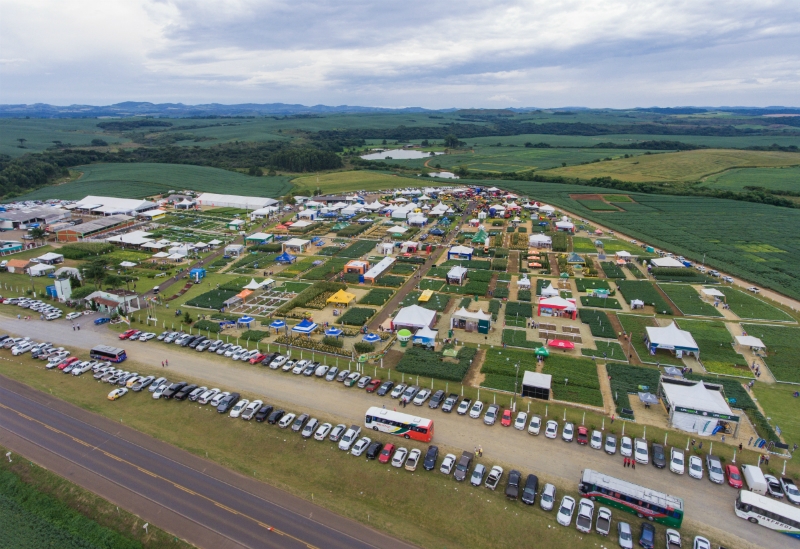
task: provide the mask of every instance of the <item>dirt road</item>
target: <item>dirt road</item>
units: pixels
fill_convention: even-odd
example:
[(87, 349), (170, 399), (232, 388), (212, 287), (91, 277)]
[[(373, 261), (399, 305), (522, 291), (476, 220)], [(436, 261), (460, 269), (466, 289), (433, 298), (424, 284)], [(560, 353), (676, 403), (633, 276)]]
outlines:
[[(699, 481), (651, 467), (641, 467), (635, 470), (623, 469), (621, 459), (589, 448), (544, 438), (500, 426), (486, 427), (480, 420), (423, 409), (437, 421), (436, 442), (443, 446), (466, 449), (483, 446), (485, 463), (491, 464), (495, 460), (518, 467), (524, 471), (535, 471), (542, 479), (574, 488), (583, 468), (588, 467), (639, 483), (650, 488), (682, 497), (685, 501), (686, 521), (701, 530), (725, 540), (728, 547), (779, 547), (785, 541), (778, 533), (749, 524), (736, 517), (731, 508), (737, 491), (726, 486), (713, 485), (707, 480)], [(380, 402), (390, 406), (396, 402), (338, 384), (284, 373), (233, 361), (217, 356), (182, 349), (153, 340), (145, 343), (129, 342), (125, 345), (131, 360), (161, 370), (161, 361), (169, 359), (169, 368), (164, 370), (170, 378), (186, 378), (229, 390), (238, 389), (263, 396), (272, 403), (284, 405), (290, 410), (302, 410), (327, 419), (347, 423), (360, 423), (367, 408)], [(118, 336), (103, 327), (87, 326), (79, 332), (73, 332), (68, 322), (21, 321), (3, 316), (0, 320), (0, 331), (87, 349), (101, 343), (119, 346)], [(669, 442), (685, 446), (686, 438), (675, 434)], [(550, 416), (557, 416), (561, 410), (554, 406)]]

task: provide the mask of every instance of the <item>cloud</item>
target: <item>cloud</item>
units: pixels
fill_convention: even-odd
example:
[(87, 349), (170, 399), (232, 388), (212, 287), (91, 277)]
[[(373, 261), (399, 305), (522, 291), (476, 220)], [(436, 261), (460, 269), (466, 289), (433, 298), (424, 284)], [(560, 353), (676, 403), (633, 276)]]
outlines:
[(660, 104), (776, 104), (797, 102), (796, 89), (800, 66), (800, 4), (793, 0), (720, 0), (710, 3), (687, 0), (510, 0), (401, 2), (356, 0), (231, 0), (224, 2), (197, 0), (88, 0), (77, 4), (44, 0), (0, 0), (5, 17), (0, 20), (1, 79), (0, 102), (111, 102), (127, 100), (202, 102), (287, 102), (441, 107), (462, 106), (578, 105), (619, 107)]

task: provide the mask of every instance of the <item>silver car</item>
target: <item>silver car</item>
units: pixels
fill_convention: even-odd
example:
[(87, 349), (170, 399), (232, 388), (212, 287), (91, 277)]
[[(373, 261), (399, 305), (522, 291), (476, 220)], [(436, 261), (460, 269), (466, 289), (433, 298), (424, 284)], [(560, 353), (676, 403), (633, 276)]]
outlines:
[(552, 484), (547, 483), (544, 487), (542, 493), (540, 497), (540, 505), (543, 510), (548, 511), (552, 510), (553, 508), (556, 496), (556, 487)]
[(490, 426), (495, 424), (500, 407), (495, 404), (491, 404), (488, 408), (484, 416), (484, 421), (485, 425), (489, 425)]
[(723, 484), (725, 480), (721, 462), (718, 457), (710, 454), (706, 455), (706, 462), (709, 479), (713, 482), (719, 484)]

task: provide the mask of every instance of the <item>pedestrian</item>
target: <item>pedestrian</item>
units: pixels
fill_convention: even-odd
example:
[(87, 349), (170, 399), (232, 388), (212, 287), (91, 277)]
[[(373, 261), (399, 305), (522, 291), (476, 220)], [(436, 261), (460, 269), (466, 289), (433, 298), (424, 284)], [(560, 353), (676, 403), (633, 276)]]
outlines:
[(80, 326), (81, 325), (77, 324), (77, 330), (80, 331)]
[(739, 451), (742, 451), (743, 447), (742, 443), (740, 443), (739, 446)]
[(169, 364), (168, 360), (165, 360), (165, 366), (168, 367), (169, 365)]
[(725, 437), (724, 433), (721, 437), (721, 442), (724, 443), (725, 441)]
[(76, 330), (75, 325), (72, 325), (73, 332), (74, 331)]
[(626, 457), (624, 457), (623, 460), (623, 467), (627, 467), (628, 462), (628, 458)]
[(702, 440), (701, 442), (700, 440), (698, 448), (701, 450), (702, 450), (703, 444)]
[(21, 319), (21, 315), (19, 314), (17, 316), (19, 321)]
[(163, 360), (162, 362), (162, 368), (166, 367), (165, 366), (165, 364)]
[(611, 423), (612, 425), (615, 420), (615, 414), (612, 414), (611, 421)]
[(631, 464), (631, 466), (635, 471), (635, 460), (633, 459), (630, 460)]

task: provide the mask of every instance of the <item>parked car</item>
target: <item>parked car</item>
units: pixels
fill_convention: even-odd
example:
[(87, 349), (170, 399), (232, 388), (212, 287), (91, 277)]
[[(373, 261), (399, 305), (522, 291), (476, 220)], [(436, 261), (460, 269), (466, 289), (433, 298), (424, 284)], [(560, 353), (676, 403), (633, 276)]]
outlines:
[(486, 479), (485, 484), (486, 487), (492, 490), (496, 489), (502, 476), (504, 471), (502, 467), (495, 465), (490, 471)]
[(654, 549), (655, 539), (655, 527), (648, 523), (642, 523), (641, 526), (639, 540), (639, 545), (645, 549)]
[(598, 515), (595, 524), (595, 529), (598, 534), (606, 536), (609, 534), (611, 527), (612, 515), (611, 510), (605, 507), (601, 507), (598, 511)]
[(484, 404), (480, 401), (476, 400), (472, 406), (469, 413), (470, 418), (476, 419), (479, 418), (484, 408)]
[(294, 432), (299, 432), (302, 430), (306, 423), (310, 418), (309, 414), (303, 413), (298, 415), (294, 421), (291, 426), (291, 430)]
[(506, 487), (505, 492), (506, 497), (510, 499), (517, 500), (519, 493), (519, 486), (521, 482), (521, 473), (517, 470), (512, 469), (509, 474)]
[(278, 423), (278, 427), (282, 429), (288, 428), (294, 421), (297, 415), (293, 413), (285, 413), (281, 418)]
[(682, 542), (680, 533), (676, 530), (667, 528), (665, 533), (666, 549), (681, 549)]
[(197, 400), (198, 404), (204, 405), (208, 404), (216, 395), (220, 393), (220, 389), (214, 388), (204, 392)]
[(597, 450), (601, 450), (603, 447), (603, 438), (601, 432), (595, 429), (592, 433), (590, 440), (590, 447)]
[(633, 541), (632, 530), (630, 524), (626, 522), (617, 522), (617, 531), (618, 543), (621, 548), (626, 549), (633, 549)]
[(563, 526), (568, 526), (571, 524), (572, 518), (575, 508), (575, 500), (569, 496), (563, 496), (557, 515), (557, 522)]
[(395, 447), (393, 444), (389, 443), (384, 446), (381, 450), (378, 459), (379, 463), (385, 464), (389, 462), (393, 453), (394, 453)]
[(263, 405), (256, 413), (254, 417), (256, 422), (260, 423), (268, 419), (269, 415), (274, 411), (274, 407), (270, 405)]
[(334, 366), (329, 369), (325, 376), (325, 380), (329, 382), (334, 381), (339, 372), (339, 368)]
[(576, 440), (579, 445), (588, 445), (589, 441), (588, 429), (582, 425), (577, 428), (577, 436)]
[(796, 505), (800, 505), (800, 492), (795, 484), (793, 480), (787, 477), (781, 477), (780, 481), (781, 487), (788, 501)]
[(548, 511), (552, 510), (553, 508), (556, 496), (556, 489), (553, 484), (547, 483), (544, 487), (542, 493), (540, 497), (540, 506), (543, 510)]
[(470, 477), (470, 483), (474, 486), (479, 486), (482, 484), (483, 480), (486, 470), (485, 466), (482, 464), (477, 464), (474, 469)]
[(263, 405), (263, 401), (259, 400), (254, 400), (247, 405), (241, 414), (241, 419), (249, 421), (253, 419), (253, 418)]
[(384, 396), (391, 391), (392, 387), (394, 386), (394, 382), (390, 381), (384, 381), (376, 391), (377, 396)]
[(400, 399), (402, 402), (411, 403), (416, 396), (420, 390), (419, 386), (412, 385), (412, 386), (407, 387)]
[(706, 458), (706, 467), (708, 471), (709, 480), (720, 485), (724, 483), (724, 475), (721, 462), (718, 457), (707, 453)]
[(558, 432), (558, 423), (554, 420), (549, 420), (546, 425), (545, 435), (547, 438), (556, 439)]
[(500, 410), (500, 406), (496, 404), (490, 404), (484, 416), (484, 424), (489, 426), (494, 425), (498, 414)]
[(304, 438), (309, 438), (314, 435), (316, 431), (319, 426), (319, 421), (315, 418), (310, 418), (303, 428), (300, 435)]
[(621, 440), (620, 447), (620, 454), (624, 457), (633, 457), (633, 448), (632, 439), (628, 437), (623, 436)]
[(366, 460), (373, 460), (377, 458), (382, 454), (383, 446), (382, 442), (375, 441), (370, 444), (367, 449), (366, 454)]
[(358, 372), (354, 372), (347, 376), (347, 377), (344, 382), (344, 386), (347, 387), (351, 387), (355, 385), (360, 377), (360, 375)]
[(391, 398), (396, 399), (400, 397), (404, 392), (407, 387), (407, 385), (403, 383), (399, 383), (401, 384), (397, 384), (391, 392), (390, 395)]
[(120, 398), (125, 395), (128, 391), (128, 389), (126, 388), (116, 388), (109, 393), (107, 398), (112, 401), (116, 400)]
[(696, 536), (693, 541), (693, 549), (711, 549), (711, 544), (709, 540), (701, 536)]
[(652, 461), (653, 465), (657, 468), (666, 468), (667, 462), (664, 447), (663, 445), (656, 443), (652, 444)]
[(582, 498), (578, 505), (578, 511), (576, 521), (576, 528), (580, 531), (586, 533), (591, 533), (594, 514), (594, 502), (587, 498)]
[(605, 441), (604, 450), (610, 455), (616, 454), (617, 446), (617, 440), (615, 435), (607, 434)]
[(399, 468), (403, 467), (409, 452), (405, 447), (400, 447), (395, 450), (391, 460), (391, 465), (394, 467)]
[(309, 377), (313, 376), (316, 370), (320, 365), (316, 362), (315, 362), (308, 364), (303, 371), (303, 375), (307, 377)]
[(775, 498), (779, 499), (783, 499), (784, 495), (781, 485), (777, 478), (771, 475), (765, 474), (764, 473), (764, 477), (767, 484), (767, 491), (769, 495)]
[(459, 404), (456, 411), (458, 415), (465, 415), (470, 409), (472, 402), (470, 398), (464, 398)]
[(566, 422), (562, 430), (562, 439), (566, 442), (571, 442), (573, 441), (575, 429), (574, 428), (574, 424), (570, 422)]
[(245, 408), (249, 405), (250, 401), (247, 399), (241, 399), (235, 404), (230, 412), (229, 417), (235, 418), (239, 418)]
[(425, 457), (423, 461), (423, 468), (429, 471), (435, 468), (438, 455), (438, 447), (434, 445), (430, 445), (426, 453)]
[(649, 464), (649, 455), (648, 446), (646, 440), (638, 438), (634, 439), (634, 458), (636, 463), (645, 464)]
[(444, 400), (445, 396), (445, 391), (440, 389), (435, 392), (430, 398), (429, 407), (431, 409), (436, 409), (441, 405)]
[(340, 371), (336, 378), (337, 383), (338, 382), (344, 382), (345, 380), (351, 373), (349, 370), (344, 370)]
[(344, 424), (337, 424), (331, 431), (330, 436), (329, 434), (329, 439), (334, 442), (338, 442), (346, 431), (348, 427)]
[(213, 396), (208, 403), (213, 407), (218, 408), (219, 404), (227, 397), (232, 393), (226, 391), (222, 391)]
[(530, 420), (528, 427), (528, 433), (532, 435), (539, 435), (541, 429), (542, 421), (541, 417), (537, 415), (533, 415)]
[(286, 412), (281, 409), (277, 409), (270, 413), (267, 419), (268, 424), (276, 424), (281, 421), (284, 416)]
[(534, 505), (538, 489), (538, 477), (533, 474), (529, 474), (526, 478), (525, 484), (522, 493), (522, 502), (528, 505)]
[(368, 448), (372, 442), (370, 438), (366, 437), (361, 437), (354, 445), (350, 452), (352, 455), (357, 457), (362, 455)]
[(510, 409), (505, 409), (502, 414), (501, 417), (501, 426), (507, 427), (511, 425), (512, 421), (512, 413)]
[(421, 451), (418, 449), (412, 449), (409, 454), (405, 462), (405, 469), (409, 471), (415, 471), (418, 465), (421, 455)]
[(671, 472), (678, 474), (684, 474), (685, 470), (684, 452), (677, 448), (673, 447), (670, 452), (670, 462), (669, 467)]
[(525, 429), (527, 423), (528, 413), (520, 411), (517, 415), (514, 421), (514, 428), (521, 431)]
[(326, 364), (322, 364), (317, 367), (314, 371), (314, 375), (317, 377), (324, 377), (327, 373), (330, 367)]
[(339, 442), (338, 446), (340, 450), (345, 451), (349, 451), (355, 442), (361, 434), (361, 427), (357, 425), (352, 425), (344, 434)]
[(474, 454), (470, 452), (464, 451), (457, 464), (456, 465), (456, 469), (454, 475), (455, 481), (462, 481), (466, 478), (470, 464), (474, 458)]
[(451, 473), (456, 461), (456, 456), (453, 454), (446, 454), (439, 469), (442, 474), (448, 475)]

